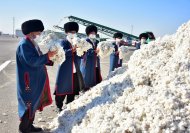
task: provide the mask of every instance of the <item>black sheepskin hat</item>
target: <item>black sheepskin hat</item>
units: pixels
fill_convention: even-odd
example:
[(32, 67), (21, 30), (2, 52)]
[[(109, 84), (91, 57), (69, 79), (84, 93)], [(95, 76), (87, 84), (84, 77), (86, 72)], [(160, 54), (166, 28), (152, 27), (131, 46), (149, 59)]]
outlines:
[(86, 31), (85, 29), (87, 35), (88, 35), (92, 32), (95, 32), (97, 35), (97, 27), (94, 25), (90, 25), (86, 27)]
[(68, 22), (64, 24), (65, 33), (72, 31), (76, 31), (76, 34), (78, 32), (79, 28), (79, 27), (78, 23), (74, 22)]
[(44, 28), (43, 24), (41, 20), (33, 19), (34, 20), (29, 20), (24, 22), (23, 24), (22, 22), (21, 28), (24, 35), (26, 35), (32, 32), (38, 32), (38, 31), (42, 32), (44, 29)]
[(119, 32), (118, 32), (114, 34), (113, 37), (114, 38), (122, 38), (123, 36), (123, 34)]
[(139, 36), (140, 41), (143, 36), (145, 39), (148, 39), (148, 34), (146, 33), (141, 33)]

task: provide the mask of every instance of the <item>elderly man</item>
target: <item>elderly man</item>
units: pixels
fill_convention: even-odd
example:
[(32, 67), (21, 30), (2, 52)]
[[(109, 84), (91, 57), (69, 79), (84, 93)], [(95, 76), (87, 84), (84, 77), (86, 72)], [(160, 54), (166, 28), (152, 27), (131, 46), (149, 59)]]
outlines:
[(55, 55), (56, 51), (43, 54), (42, 53), (37, 45), (34, 40), (44, 29), (43, 23), (39, 20), (30, 20), (23, 23), (21, 29), (22, 27), (22, 31), (25, 36), (19, 44), (16, 53), (17, 78), (17, 90), (18, 104), (18, 108), (19, 116), (21, 121), (19, 127), (19, 132), (22, 133), (39, 132), (43, 129), (34, 127), (33, 124), (34, 119), (36, 110), (38, 110), (42, 111), (44, 107), (52, 103), (52, 99), (50, 93), (49, 79), (48, 78), (46, 67), (45, 65), (53, 65), (53, 62), (49, 60), (49, 58)]

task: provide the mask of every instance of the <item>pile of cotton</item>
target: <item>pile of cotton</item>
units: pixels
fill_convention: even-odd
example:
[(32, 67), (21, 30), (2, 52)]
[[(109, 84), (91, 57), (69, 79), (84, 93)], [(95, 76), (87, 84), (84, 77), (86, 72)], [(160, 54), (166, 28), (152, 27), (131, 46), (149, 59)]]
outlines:
[(99, 42), (97, 48), (99, 51), (98, 55), (102, 58), (104, 58), (110, 55), (115, 49), (113, 44), (112, 43), (114, 42), (110, 41), (101, 41), (103, 42)]
[[(94, 110), (96, 108), (102, 108), (104, 105), (113, 103), (118, 97), (122, 95), (124, 87), (125, 88), (127, 88), (132, 89), (129, 87), (133, 85), (131, 85), (131, 81), (129, 77), (127, 77), (127, 79), (125, 74), (120, 74), (122, 75), (117, 75), (104, 81), (97, 85), (87, 92), (82, 95), (76, 100), (66, 106), (64, 110), (60, 113), (58, 118), (54, 119), (54, 121), (50, 124), (50, 128), (54, 130), (53, 132), (58, 133), (67, 133), (71, 132), (72, 128), (77, 125), (81, 123), (87, 117), (91, 118), (92, 117), (94, 117), (99, 114), (98, 112), (90, 116), (87, 116), (90, 110)], [(84, 132), (83, 128), (81, 131), (75, 131), (78, 132)], [(104, 113), (103, 115), (101, 111), (101, 114), (103, 117)], [(119, 69), (124, 69), (122, 68), (121, 68)], [(91, 132), (91, 130), (88, 131)]]
[(86, 133), (143, 133), (190, 133), (190, 59), (190, 21), (180, 27), (175, 34), (161, 38), (144, 46), (139, 50), (135, 51), (128, 63), (128, 67), (125, 72), (120, 68), (116, 70), (119, 74), (114, 73), (106, 79), (82, 95), (72, 103), (68, 104), (64, 110), (59, 115), (50, 125), (52, 132), (59, 133), (79, 132)]
[(113, 72), (112, 70), (108, 75), (106, 79), (112, 78), (113, 77), (117, 75), (118, 76), (121, 74), (125, 73), (127, 70), (127, 65), (123, 65), (122, 67), (115, 68)]
[(41, 34), (39, 38), (37, 38), (37, 41), (39, 45), (43, 45), (50, 51), (57, 51), (57, 54), (54, 56), (49, 59), (56, 63), (58, 64), (62, 64), (65, 60), (65, 53), (63, 49), (60, 44), (60, 39), (55, 32), (51, 31), (47, 31), (49, 32), (45, 32)]
[(74, 38), (73, 41), (73, 46), (75, 46), (76, 44), (77, 50), (76, 48), (77, 54), (78, 56), (82, 56), (84, 53), (85, 52), (86, 52), (93, 47), (92, 46), (92, 45), (84, 39)]

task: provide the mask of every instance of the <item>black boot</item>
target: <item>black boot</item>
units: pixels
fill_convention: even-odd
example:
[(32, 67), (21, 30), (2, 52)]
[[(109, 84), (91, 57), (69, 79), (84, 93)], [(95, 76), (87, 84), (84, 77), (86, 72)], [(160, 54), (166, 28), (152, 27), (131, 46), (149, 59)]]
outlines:
[(30, 121), (29, 118), (28, 109), (24, 114), (22, 118), (21, 117), (21, 121), (19, 125), (19, 133), (30, 133), (31, 125), (32, 121), (31, 123), (31, 119)]
[(62, 108), (58, 108), (58, 106), (55, 111), (56, 112), (59, 114), (62, 110)]
[(31, 127), (30, 131), (33, 132), (42, 132), (43, 130), (43, 129), (38, 127), (34, 127), (32, 124)]
[(68, 104), (72, 102), (72, 100), (73, 102), (75, 98), (75, 94), (71, 94), (67, 95), (66, 105), (67, 104)]
[(60, 95), (62, 96), (56, 95), (55, 98), (55, 100), (57, 108), (62, 109), (63, 105), (63, 102), (66, 96), (67, 95)]

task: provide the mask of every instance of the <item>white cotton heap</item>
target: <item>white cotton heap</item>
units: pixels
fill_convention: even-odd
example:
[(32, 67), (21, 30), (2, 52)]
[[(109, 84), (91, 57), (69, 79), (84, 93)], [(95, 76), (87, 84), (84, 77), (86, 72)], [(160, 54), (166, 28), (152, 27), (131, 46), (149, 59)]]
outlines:
[(126, 72), (127, 70), (127, 65), (123, 65), (122, 67), (115, 68), (113, 72), (112, 70), (107, 77), (106, 79), (112, 78), (113, 77), (117, 75), (117, 76)]
[(119, 52), (119, 58), (122, 59), (126, 59), (128, 55), (128, 50), (129, 52), (128, 47), (129, 46), (121, 46), (121, 48), (120, 46), (118, 50)]
[(50, 31), (49, 31), (46, 33), (41, 34), (41, 35), (38, 39), (38, 41), (37, 39), (39, 45), (45, 45), (48, 50), (51, 51), (57, 51), (57, 54), (49, 59), (58, 64), (62, 64), (65, 60), (65, 52), (61, 46), (60, 45), (59, 37), (54, 33), (56, 32)]
[(76, 45), (77, 47), (76, 52), (77, 50), (77, 55), (80, 56), (81, 56), (85, 53), (83, 52), (86, 52), (93, 47), (92, 46), (92, 45), (84, 39), (74, 38), (73, 41), (73, 45)]
[(112, 53), (113, 53), (113, 52), (115, 49), (113, 44), (112, 43), (114, 42), (110, 41), (103, 41), (98, 43), (97, 49), (99, 49), (99, 51), (98, 55), (102, 58), (104, 58), (108, 56)]
[(65, 109), (61, 113), (50, 125), (50, 127), (54, 133), (70, 133), (68, 132), (76, 133), (80, 132), (85, 133), (103, 133), (101, 132), (110, 133), (190, 133), (190, 59), (190, 21), (181, 26), (174, 35), (164, 37), (152, 42), (138, 50), (132, 55), (128, 64), (128, 69), (124, 72), (125, 68), (121, 67), (116, 70), (119, 74), (114, 73), (100, 83), (71, 103), (67, 105)]

